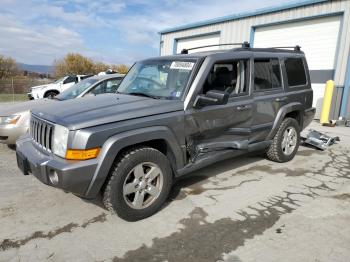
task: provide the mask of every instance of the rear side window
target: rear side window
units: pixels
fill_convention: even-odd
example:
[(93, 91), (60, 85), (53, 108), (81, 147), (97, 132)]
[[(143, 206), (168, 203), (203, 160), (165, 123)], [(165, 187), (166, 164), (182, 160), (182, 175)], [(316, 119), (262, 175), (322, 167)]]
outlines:
[(291, 87), (295, 86), (306, 85), (307, 81), (306, 79), (305, 68), (302, 59), (298, 58), (287, 58), (285, 61), (286, 72), (288, 80), (288, 85)]
[(277, 59), (255, 59), (254, 62), (254, 91), (267, 91), (272, 89), (281, 88), (282, 84), (281, 83), (281, 73), (280, 69), (279, 60)]

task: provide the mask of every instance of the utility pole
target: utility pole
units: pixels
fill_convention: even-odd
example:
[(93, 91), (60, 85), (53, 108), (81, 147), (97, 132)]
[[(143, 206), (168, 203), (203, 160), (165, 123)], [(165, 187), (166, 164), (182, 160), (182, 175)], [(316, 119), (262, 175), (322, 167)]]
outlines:
[(15, 92), (14, 88), (13, 77), (11, 78), (12, 82), (12, 86), (13, 96), (13, 103), (15, 100), (15, 96), (14, 92)]

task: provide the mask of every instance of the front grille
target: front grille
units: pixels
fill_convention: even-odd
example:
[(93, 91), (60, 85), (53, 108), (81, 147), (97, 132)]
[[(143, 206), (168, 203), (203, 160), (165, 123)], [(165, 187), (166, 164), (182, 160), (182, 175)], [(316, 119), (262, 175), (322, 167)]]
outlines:
[(51, 124), (32, 115), (31, 117), (30, 124), (30, 134), (34, 141), (39, 145), (50, 152), (52, 149), (52, 139), (53, 135), (54, 125)]

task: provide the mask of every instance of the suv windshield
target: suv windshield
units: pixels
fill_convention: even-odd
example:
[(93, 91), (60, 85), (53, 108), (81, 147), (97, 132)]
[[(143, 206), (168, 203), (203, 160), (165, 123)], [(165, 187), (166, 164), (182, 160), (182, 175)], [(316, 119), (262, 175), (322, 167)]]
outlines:
[(64, 77), (60, 78), (54, 82), (52, 83), (56, 84), (61, 82), (65, 80), (67, 77)]
[(118, 88), (118, 93), (145, 96), (154, 98), (175, 99), (179, 99), (183, 93), (195, 64), (196, 60), (188, 60), (184, 61), (178, 60), (148, 60), (146, 61), (138, 62), (132, 67)]
[(88, 78), (74, 85), (58, 95), (55, 98), (59, 100), (64, 100), (76, 98), (78, 96), (94, 84), (100, 80), (92, 78)]

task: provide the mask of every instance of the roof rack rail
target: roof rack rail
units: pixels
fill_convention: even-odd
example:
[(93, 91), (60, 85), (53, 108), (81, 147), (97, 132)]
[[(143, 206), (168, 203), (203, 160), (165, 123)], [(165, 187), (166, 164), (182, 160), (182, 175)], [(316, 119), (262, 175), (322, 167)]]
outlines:
[(242, 46), (242, 48), (248, 48), (250, 47), (250, 43), (248, 42), (244, 42), (242, 43), (232, 43), (218, 44), (202, 46), (190, 48), (184, 49), (182, 49), (181, 54), (188, 54), (188, 51), (198, 49), (210, 47), (220, 46), (224, 46), (235, 45)]
[(270, 47), (268, 48), (283, 49), (293, 49), (295, 51), (299, 51), (301, 50), (301, 46), (297, 45), (295, 46), (284, 46), (274, 47)]

